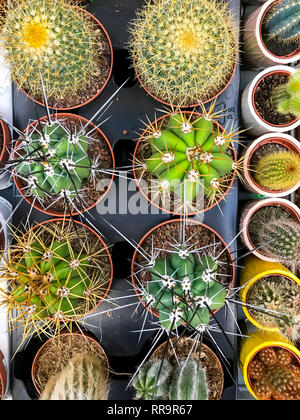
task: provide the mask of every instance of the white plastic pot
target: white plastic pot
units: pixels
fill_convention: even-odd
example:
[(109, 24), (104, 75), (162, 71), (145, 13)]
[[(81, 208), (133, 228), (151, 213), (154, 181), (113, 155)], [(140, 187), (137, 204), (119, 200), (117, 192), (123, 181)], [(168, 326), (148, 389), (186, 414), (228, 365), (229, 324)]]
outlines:
[(264, 68), (274, 64), (279, 64), (283, 65), (293, 63), (300, 59), (300, 47), (292, 53), (286, 56), (277, 56), (271, 53), (266, 47), (263, 41), (262, 34), (262, 25), (265, 15), (277, 0), (269, 0), (262, 5), (247, 18), (244, 25), (244, 49), (247, 62), (254, 68)]
[(243, 209), (241, 214), (240, 223), (241, 239), (245, 246), (257, 257), (265, 261), (272, 262), (278, 262), (278, 260), (265, 255), (259, 250), (254, 251), (255, 247), (251, 240), (249, 232), (249, 224), (252, 218), (256, 212), (264, 207), (272, 206), (281, 207), (294, 216), (296, 221), (297, 219), (300, 224), (300, 211), (299, 207), (290, 201), (282, 198), (268, 198), (266, 199), (249, 201)]
[(290, 135), (284, 133), (280, 134), (276, 133), (270, 133), (262, 136), (252, 142), (247, 148), (244, 155), (243, 168), (243, 175), (245, 188), (251, 192), (267, 197), (277, 198), (278, 197), (285, 197), (291, 194), (299, 188), (300, 188), (300, 181), (292, 188), (282, 191), (273, 191), (263, 188), (257, 184), (252, 175), (253, 171), (252, 173), (250, 166), (251, 160), (254, 153), (258, 148), (269, 143), (276, 143), (280, 144), (292, 152), (300, 154), (300, 142)]
[(284, 133), (297, 128), (300, 124), (300, 120), (298, 119), (285, 125), (277, 125), (269, 124), (267, 121), (263, 120), (257, 111), (255, 106), (254, 97), (256, 90), (260, 82), (267, 76), (274, 73), (284, 73), (290, 75), (295, 74), (296, 69), (288, 66), (280, 65), (276, 65), (263, 70), (250, 82), (243, 92), (241, 102), (241, 112), (244, 125), (249, 133), (254, 136), (259, 136), (271, 132)]

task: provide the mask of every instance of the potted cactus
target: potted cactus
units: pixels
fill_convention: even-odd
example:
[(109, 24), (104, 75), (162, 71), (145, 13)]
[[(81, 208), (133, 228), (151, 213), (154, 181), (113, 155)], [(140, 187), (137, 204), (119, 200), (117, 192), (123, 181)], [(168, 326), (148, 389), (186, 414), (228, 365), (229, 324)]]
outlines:
[(101, 23), (91, 14), (77, 6), (78, 0), (70, 2), (66, 0), (14, 0), (7, 5), (3, 5), (5, 11), (1, 15), (1, 44), (6, 52), (6, 60), (10, 67), (12, 79), (23, 91), (37, 102), (43, 105), (43, 94), (40, 81), (42, 77), (49, 104), (52, 108), (69, 109), (81, 107), (96, 98), (102, 91), (108, 82), (112, 71), (113, 57), (112, 46), (108, 35)]
[(250, 393), (258, 400), (300, 400), (300, 351), (288, 341), (283, 339), (276, 333), (264, 333), (256, 331), (243, 341), (241, 347), (241, 367), (246, 385)]
[(225, 4), (221, 4), (215, 0), (175, 0), (171, 2), (167, 0), (156, 0), (152, 2), (147, 2), (142, 9), (138, 11), (136, 19), (131, 23), (131, 34), (130, 47), (133, 63), (138, 80), (144, 89), (153, 97), (164, 104), (191, 107), (211, 100), (220, 94), (231, 82), (237, 64), (237, 39), (235, 35), (235, 24)]
[(277, 66), (269, 67), (258, 74), (249, 84), (242, 93), (242, 116), (244, 124), (250, 134), (254, 136), (258, 136), (272, 131), (280, 133), (291, 131), (300, 125), (300, 71), (288, 66), (278, 65)]
[(268, 197), (283, 197), (288, 195), (297, 190), (300, 185), (300, 143), (293, 137), (284, 133), (280, 134), (274, 133), (270, 133), (262, 136), (251, 143), (247, 148), (244, 155), (243, 168), (243, 175), (245, 186), (249, 191)]
[(203, 343), (198, 343), (195, 347), (192, 339), (186, 337), (178, 338), (172, 338), (172, 346), (166, 341), (156, 349), (149, 360), (143, 365), (135, 375), (133, 379), (132, 384), (136, 392), (136, 399), (157, 400), (220, 400), (223, 391), (224, 377), (222, 366), (219, 360), (213, 351)]
[(278, 263), (265, 262), (260, 260), (253, 256), (250, 256), (245, 259), (244, 267), (241, 273), (241, 280), (240, 299), (244, 304), (243, 308), (246, 316), (256, 327), (266, 331), (277, 332), (291, 341), (296, 343), (300, 337), (300, 329), (299, 318), (300, 308), (299, 304), (300, 300), (300, 280), (284, 266)]
[[(114, 156), (111, 146), (103, 132), (91, 122), (80, 116), (69, 114), (56, 114), (49, 117), (44, 117), (30, 124), (15, 146), (12, 161), (6, 166), (8, 170), (12, 171), (14, 180), (20, 195), (30, 204), (39, 210), (52, 216), (75, 215), (89, 210), (102, 200), (107, 193), (112, 183), (114, 174)], [(109, 186), (105, 185), (106, 189), (99, 187), (99, 180), (110, 179)]]
[(46, 341), (40, 348), (36, 354), (31, 369), (31, 376), (40, 400), (100, 400), (107, 399), (109, 388), (108, 380), (109, 374), (109, 368), (108, 359), (105, 352), (100, 344), (92, 337), (90, 333), (83, 333), (76, 332), (68, 333), (64, 332), (58, 336), (52, 338)]
[(287, 266), (295, 268), (299, 263), (299, 251), (298, 246), (300, 239), (299, 235), (300, 231), (300, 209), (289, 200), (278, 198), (270, 198), (261, 200), (252, 201), (247, 204), (242, 211), (240, 222), (241, 239), (246, 247), (257, 257), (263, 260), (273, 262), (279, 262)]
[(299, 0), (268, 0), (247, 18), (244, 25), (244, 39), (245, 57), (249, 64), (256, 68), (263, 68), (275, 64), (287, 64), (297, 62), (300, 58), (300, 50), (299, 45), (300, 35)]
[(104, 300), (110, 288), (112, 277), (112, 264), (109, 252), (105, 244), (98, 234), (88, 227), (78, 222), (65, 219), (57, 219), (44, 222), (31, 228), (25, 233), (15, 230), (13, 234), (13, 244), (9, 248), (6, 255), (2, 255), (3, 263), (1, 271), (1, 283), (8, 285), (4, 288), (0, 288), (1, 298), (1, 306), (7, 309), (10, 329), (21, 326), (23, 330), (23, 340), (35, 333), (45, 333), (51, 336), (54, 330), (58, 331), (74, 322), (82, 319)]
[(213, 111), (214, 106), (210, 106), (210, 110), (206, 112), (203, 106), (203, 115), (195, 112), (176, 110), (160, 118), (149, 125), (140, 138), (136, 146), (133, 160), (134, 176), (141, 192), (151, 203), (165, 211), (175, 214), (195, 214), (205, 211), (218, 204), (226, 195), (232, 186), (238, 166), (235, 145), (239, 132), (233, 128), (227, 131), (217, 123), (217, 115)]
[(3, 400), (5, 395), (7, 383), (7, 379), (6, 370), (3, 361), (4, 357), (1, 351), (0, 352), (0, 400)]

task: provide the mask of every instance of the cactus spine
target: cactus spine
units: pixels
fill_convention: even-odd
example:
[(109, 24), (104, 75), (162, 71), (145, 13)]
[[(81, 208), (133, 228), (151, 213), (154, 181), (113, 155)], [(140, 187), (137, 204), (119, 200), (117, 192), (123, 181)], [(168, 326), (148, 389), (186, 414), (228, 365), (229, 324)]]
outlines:
[(107, 371), (106, 366), (103, 360), (96, 356), (88, 354), (82, 354), (84, 355), (79, 355), (69, 361), (69, 363), (65, 369), (59, 374), (57, 376), (50, 379), (40, 397), (40, 400), (107, 400), (109, 389), (107, 378)]
[(136, 71), (145, 87), (160, 99), (179, 106), (196, 104), (210, 99), (224, 88), (234, 69), (236, 42), (234, 35), (233, 20), (227, 9), (226, 4), (211, 0), (156, 0), (147, 2), (145, 6), (138, 12), (137, 17), (132, 23), (130, 47)]
[(283, 191), (295, 187), (300, 181), (300, 157), (298, 154), (287, 151), (281, 151), (279, 152), (271, 153), (261, 158), (254, 168), (254, 178), (261, 187), (274, 191)]
[(300, 43), (300, 4), (299, 0), (283, 0), (276, 3), (271, 9), (267, 16), (266, 23), (266, 27), (268, 34), (271, 39), (275, 39), (282, 43)]
[(180, 360), (178, 367), (176, 366), (171, 385), (170, 390), (169, 396), (169, 400), (208, 400), (208, 386), (206, 376), (206, 371), (192, 358)]
[(166, 399), (168, 394), (170, 378), (173, 368), (171, 364), (166, 360), (154, 359), (150, 360), (142, 366), (138, 374), (134, 379), (132, 384), (136, 391), (136, 398), (139, 399), (151, 400), (160, 399)]
[(285, 114), (291, 114), (300, 119), (300, 70), (297, 70), (296, 73), (290, 76), (288, 83), (277, 87), (274, 92), (272, 96), (272, 102), (274, 106), (280, 113)]

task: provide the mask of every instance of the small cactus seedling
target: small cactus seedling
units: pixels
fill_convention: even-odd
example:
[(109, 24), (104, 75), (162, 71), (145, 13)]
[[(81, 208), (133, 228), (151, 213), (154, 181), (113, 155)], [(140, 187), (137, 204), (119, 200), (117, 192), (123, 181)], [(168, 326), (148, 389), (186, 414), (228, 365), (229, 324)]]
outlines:
[(2, 283), (9, 283), (4, 289), (0, 288), (2, 298), (1, 305), (8, 309), (11, 329), (21, 324), (24, 328), (24, 337), (33, 332), (44, 332), (54, 325), (58, 330), (62, 325), (66, 327), (68, 323), (82, 317), (97, 304), (105, 292), (109, 279), (105, 250), (91, 233), (83, 225), (74, 227), (70, 220), (58, 223), (52, 222), (31, 229), (25, 234), (14, 232), (13, 237), (15, 244), (8, 249), (8, 255), (3, 257), (3, 263), (0, 278)]
[(270, 39), (274, 39), (281, 44), (300, 43), (300, 5), (299, 0), (283, 0), (278, 2), (274, 2), (274, 6), (270, 10), (267, 15), (266, 21), (266, 25), (267, 33)]
[(110, 53), (107, 39), (101, 29), (86, 12), (76, 7), (80, 3), (76, 0), (11, 0), (6, 7), (2, 1), (1, 26), (1, 44), (6, 54), (6, 60), (10, 66), (12, 79), (22, 88), (36, 99), (42, 101), (41, 76), (43, 79), (46, 92), (50, 105), (56, 107), (68, 107), (75, 106), (95, 95), (95, 85), (99, 84), (99, 80), (103, 80), (103, 84), (108, 76), (109, 68), (106, 63)]
[(142, 366), (138, 374), (134, 379), (132, 383), (133, 386), (136, 390), (136, 398), (139, 399), (151, 400), (160, 399), (167, 399), (169, 389), (170, 385), (170, 377), (174, 368), (172, 366), (167, 360), (151, 359)]
[(215, 96), (223, 89), (233, 73), (236, 56), (236, 40), (234, 34), (233, 20), (225, 3), (214, 0), (156, 0), (148, 1), (138, 13), (136, 19), (132, 22), (130, 48), (136, 72), (144, 86), (159, 99), (178, 106), (191, 106), (208, 100)]
[[(297, 70), (296, 73), (290, 76), (288, 83), (278, 86), (275, 90), (272, 96), (272, 102), (274, 106), (280, 113), (285, 114), (291, 114), (300, 119), (300, 70)], [(299, 7), (300, 10), (300, 4)]]
[(251, 363), (249, 369), (249, 374), (252, 381), (253, 389), (258, 399), (263, 400), (300, 400), (300, 371), (299, 366), (296, 365), (290, 352), (282, 348), (273, 348), (269, 347), (261, 351)]
[(196, 400), (208, 400), (208, 392), (209, 394), (208, 386), (205, 369), (200, 365), (192, 358), (188, 358), (186, 359), (180, 360), (178, 365), (173, 373), (173, 377), (172, 382), (170, 388), (169, 396), (169, 400), (185, 400), (189, 401)]
[(273, 152), (262, 157), (254, 167), (254, 178), (261, 187), (273, 191), (283, 191), (295, 187), (300, 181), (300, 155), (287, 151), (282, 151), (278, 152)]
[(260, 230), (257, 234), (258, 236), (259, 242), (262, 246), (261, 251), (268, 256), (273, 258), (285, 265), (292, 266), (298, 266), (300, 263), (300, 224), (297, 222), (292, 220), (288, 220), (281, 218), (283, 219), (272, 219), (262, 226)]
[(66, 368), (59, 374), (57, 376), (50, 379), (40, 397), (40, 400), (90, 400), (107, 400), (109, 389), (107, 378), (107, 369), (103, 360), (94, 355), (87, 354), (83, 354), (77, 356), (70, 360)]

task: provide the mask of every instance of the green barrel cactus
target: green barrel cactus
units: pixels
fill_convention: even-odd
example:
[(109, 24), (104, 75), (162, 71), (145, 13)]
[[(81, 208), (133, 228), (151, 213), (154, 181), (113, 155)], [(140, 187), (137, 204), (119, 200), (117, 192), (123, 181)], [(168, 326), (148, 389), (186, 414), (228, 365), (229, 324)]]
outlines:
[(298, 0), (282, 0), (274, 4), (267, 16), (266, 23), (266, 27), (268, 34), (270, 38), (275, 39), (282, 43), (299, 43), (300, 39), (300, 5)]
[(188, 358), (180, 360), (178, 365), (175, 367), (169, 393), (169, 400), (183, 400), (187, 401), (198, 400), (208, 400), (208, 396), (209, 392), (205, 369), (192, 358)]
[(155, 359), (151, 359), (142, 366), (137, 375), (134, 379), (132, 384), (136, 391), (136, 398), (139, 399), (151, 400), (160, 399), (167, 399), (169, 389), (170, 377), (172, 373), (173, 369), (172, 365), (166, 360)]
[(291, 114), (300, 119), (300, 70), (297, 70), (291, 77), (290, 75), (289, 81), (285, 84), (278, 86), (275, 90), (272, 96), (272, 101), (273, 105), (280, 113), (285, 114)]
[(160, 188), (165, 191), (175, 192), (177, 196), (181, 197), (182, 202), (192, 203), (199, 192), (203, 187), (205, 196), (215, 196), (222, 192), (220, 188), (221, 180), (235, 169), (235, 163), (232, 157), (226, 153), (233, 139), (231, 134), (228, 134), (224, 131), (216, 130), (213, 118), (207, 115), (192, 121), (190, 114), (179, 113), (169, 116), (167, 127), (164, 129), (156, 132), (150, 140), (152, 155), (146, 162), (147, 170), (152, 174), (159, 179)]

